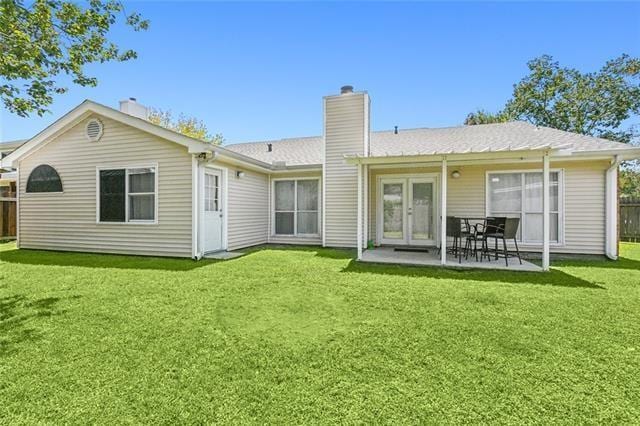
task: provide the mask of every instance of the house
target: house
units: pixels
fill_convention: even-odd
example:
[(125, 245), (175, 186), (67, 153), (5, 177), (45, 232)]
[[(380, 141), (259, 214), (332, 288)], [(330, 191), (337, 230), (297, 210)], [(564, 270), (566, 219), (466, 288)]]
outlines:
[(370, 131), (370, 96), (345, 85), (340, 94), (324, 97), (323, 136), (214, 146), (148, 123), (146, 109), (132, 98), (121, 102), (119, 111), (87, 100), (2, 159), (2, 167), (18, 170), (18, 246), (26, 248), (201, 258), (206, 253), (268, 243), (301, 244), (357, 248), (360, 259), (370, 241), (375, 245), (439, 246), (446, 237), (445, 218), (452, 215), (480, 216), (491, 215), (517, 216), (521, 219), (518, 236), (521, 250), (541, 252), (544, 268), (548, 268), (550, 253), (572, 253), (617, 256), (617, 169), (621, 161), (640, 157), (640, 149), (623, 144), (519, 122), (471, 126)]

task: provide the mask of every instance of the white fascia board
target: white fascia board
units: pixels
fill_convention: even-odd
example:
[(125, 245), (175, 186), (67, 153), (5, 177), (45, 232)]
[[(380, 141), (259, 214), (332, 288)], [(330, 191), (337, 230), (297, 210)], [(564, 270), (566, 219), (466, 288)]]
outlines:
[(462, 153), (448, 153), (424, 155), (390, 156), (362, 157), (364, 156), (345, 156), (345, 161), (349, 164), (396, 164), (422, 162), (441, 162), (444, 158), (451, 161), (460, 160), (474, 160), (507, 159), (511, 158), (520, 159), (535, 157), (540, 157), (547, 153), (553, 153), (556, 149), (546, 148), (534, 150), (523, 150), (474, 152)]
[(631, 147), (633, 148), (622, 149), (600, 150), (583, 151), (573, 152), (572, 157), (578, 157), (582, 159), (609, 159), (613, 156), (617, 156), (621, 160), (631, 160), (640, 159), (640, 147)]

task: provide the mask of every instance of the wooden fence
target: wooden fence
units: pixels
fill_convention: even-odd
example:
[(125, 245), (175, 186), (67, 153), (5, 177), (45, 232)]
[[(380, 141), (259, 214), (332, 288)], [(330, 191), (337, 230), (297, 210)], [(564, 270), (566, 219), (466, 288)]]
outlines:
[(620, 218), (619, 222), (620, 232), (620, 241), (640, 242), (640, 198), (621, 198), (619, 205), (619, 210)]
[(0, 240), (7, 239), (12, 239), (16, 237), (16, 201), (14, 200), (4, 198), (0, 198)]
[(14, 182), (12, 182), (7, 186), (0, 186), (0, 240), (15, 238), (17, 234), (16, 229), (17, 218), (16, 187)]

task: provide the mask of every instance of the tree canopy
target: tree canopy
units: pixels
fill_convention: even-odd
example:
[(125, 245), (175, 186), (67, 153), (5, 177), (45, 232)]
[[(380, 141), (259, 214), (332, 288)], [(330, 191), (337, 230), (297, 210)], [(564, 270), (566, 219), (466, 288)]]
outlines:
[(35, 0), (27, 2), (20, 0), (0, 0), (0, 97), (4, 105), (9, 111), (25, 117), (33, 113), (43, 115), (51, 104), (55, 94), (65, 93), (68, 89), (60, 80), (62, 76), (69, 76), (74, 84), (82, 86), (97, 86), (97, 79), (86, 74), (85, 66), (92, 63), (101, 63), (109, 61), (126, 61), (138, 57), (134, 50), (122, 50), (108, 39), (110, 29), (121, 20), (135, 31), (146, 30), (149, 22), (136, 13), (126, 13), (122, 2), (117, 0), (90, 0), (85, 3), (63, 0)]
[(572, 68), (563, 67), (550, 56), (544, 55), (528, 62), (529, 74), (514, 86), (513, 94), (502, 110), (494, 114), (481, 110), (469, 114), (464, 123), (470, 125), (519, 120), (524, 120), (536, 125), (545, 126), (576, 133), (601, 137), (624, 142), (630, 142), (634, 136), (633, 128), (623, 130), (622, 125), (629, 118), (640, 113), (640, 59), (624, 55), (609, 61), (598, 71), (584, 73)]
[(174, 118), (171, 111), (152, 108), (149, 115), (149, 121), (153, 123), (193, 138), (217, 145), (221, 145), (225, 140), (221, 134), (214, 134), (210, 133), (205, 123), (201, 120), (194, 117), (185, 116), (184, 114), (180, 114), (178, 118)]

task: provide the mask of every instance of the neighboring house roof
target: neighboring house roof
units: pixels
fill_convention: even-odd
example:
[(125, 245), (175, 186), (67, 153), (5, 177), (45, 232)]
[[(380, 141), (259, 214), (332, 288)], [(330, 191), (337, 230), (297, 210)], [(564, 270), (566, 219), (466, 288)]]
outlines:
[(28, 140), (26, 139), (19, 139), (21, 140), (16, 140), (0, 142), (0, 153), (5, 154), (7, 154), (11, 152), (20, 146)]
[[(456, 154), (513, 151), (538, 150), (547, 148), (568, 150), (573, 152), (626, 151), (633, 147), (626, 144), (545, 127), (540, 127), (524, 122), (514, 122), (441, 128), (422, 128), (398, 130), (397, 134), (393, 131), (372, 131), (370, 139), (370, 157)], [(267, 163), (282, 161), (292, 165), (319, 164), (323, 162), (322, 136), (234, 144), (226, 145), (227, 149), (255, 158)], [(272, 144), (272, 152), (268, 151), (267, 144)], [(344, 153), (348, 155), (355, 155), (360, 153)]]

